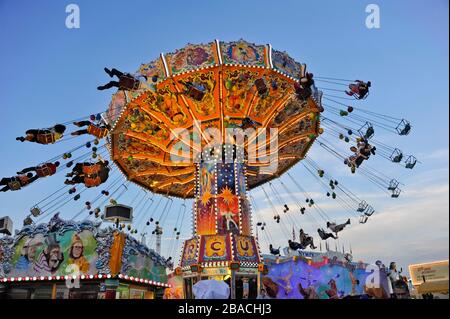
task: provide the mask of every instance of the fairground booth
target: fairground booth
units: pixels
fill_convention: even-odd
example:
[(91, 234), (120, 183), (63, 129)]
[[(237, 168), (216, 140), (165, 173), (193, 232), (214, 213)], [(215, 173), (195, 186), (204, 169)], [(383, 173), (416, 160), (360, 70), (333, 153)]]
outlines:
[(216, 267), (218, 273), (221, 269), (225, 269), (222, 275), (213, 274), (210, 270), (202, 270), (198, 274), (192, 273), (191, 277), (187, 276), (180, 269), (169, 276), (170, 288), (166, 289), (164, 297), (168, 299), (178, 299), (189, 298), (192, 290), (192, 283), (200, 279), (207, 279), (214, 278), (220, 280), (232, 276), (236, 278), (234, 290), (236, 298), (255, 298), (253, 290), (256, 286), (265, 291), (267, 299), (328, 299), (359, 298), (363, 295), (367, 298), (382, 299), (390, 299), (390, 282), (387, 270), (383, 265), (371, 265), (360, 261), (352, 263), (350, 254), (330, 250), (325, 252), (306, 252), (290, 254), (283, 256), (263, 255), (264, 264), (260, 264), (257, 274), (257, 278), (253, 281), (253, 275), (243, 273), (238, 270), (227, 272), (226, 267)]
[(146, 299), (161, 298), (167, 286), (166, 260), (129, 235), (110, 227), (100, 229), (100, 222), (85, 221), (81, 222), (65, 221), (55, 215), (47, 224), (31, 225), (25, 227), (14, 235), (0, 238), (0, 298), (17, 299), (58, 298), (97, 299)]

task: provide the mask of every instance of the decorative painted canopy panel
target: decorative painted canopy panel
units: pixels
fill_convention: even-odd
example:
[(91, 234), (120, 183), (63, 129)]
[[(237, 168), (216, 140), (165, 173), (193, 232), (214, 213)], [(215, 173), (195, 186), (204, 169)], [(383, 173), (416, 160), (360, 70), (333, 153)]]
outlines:
[[(222, 138), (220, 143), (224, 143), (230, 128), (245, 128), (244, 123), (250, 121), (252, 131), (243, 145), (246, 152), (256, 151), (259, 156), (265, 149), (268, 155), (277, 155), (278, 167), (275, 171), (267, 172), (263, 168), (269, 166), (268, 158), (259, 158), (255, 161), (246, 161), (249, 190), (277, 177), (303, 158), (317, 136), (320, 124), (318, 120), (319, 109), (315, 99), (311, 98), (306, 101), (299, 101), (294, 94), (294, 85), (301, 65), (284, 53), (272, 50), (269, 45), (255, 45), (242, 40), (227, 43), (217, 41), (204, 45), (189, 45), (173, 53), (162, 55), (159, 60), (141, 66), (138, 72), (147, 75), (147, 79), (137, 91), (129, 92), (118, 91), (113, 98), (106, 116), (113, 127), (111, 135), (111, 150), (113, 159), (128, 179), (154, 192), (184, 198), (194, 198), (195, 163), (192, 155), (217, 142), (211, 134), (204, 131), (209, 128), (215, 128)], [(277, 145), (273, 150), (269, 144), (277, 139), (269, 133), (271, 128), (278, 128)], [(261, 143), (263, 135), (257, 129), (266, 129), (265, 142)], [(256, 147), (253, 141), (260, 143)]]

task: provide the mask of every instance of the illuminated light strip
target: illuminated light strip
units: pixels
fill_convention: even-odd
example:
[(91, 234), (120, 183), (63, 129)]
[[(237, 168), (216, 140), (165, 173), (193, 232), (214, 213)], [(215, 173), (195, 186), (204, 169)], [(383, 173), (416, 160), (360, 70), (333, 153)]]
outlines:
[(269, 65), (271, 69), (274, 69), (273, 65), (272, 56), (272, 48), (271, 44), (268, 44), (269, 60)]
[(221, 52), (220, 46), (220, 42), (217, 38), (215, 41), (216, 47), (216, 51), (218, 56), (219, 62), (220, 65), (224, 64), (223, 63)]
[(118, 277), (121, 279), (125, 279), (125, 280), (137, 282), (142, 283), (147, 283), (153, 285), (163, 287), (170, 288), (172, 287), (170, 284), (154, 281), (148, 279), (136, 277), (132, 277), (134, 276), (129, 277), (128, 275), (119, 274)]
[(195, 233), (196, 235), (198, 229), (197, 220), (197, 215), (198, 207), (197, 200), (199, 196), (200, 192), (199, 173), (200, 168), (200, 164), (194, 164), (197, 166), (195, 172), (195, 178), (196, 186), (195, 184), (196, 191), (194, 192), (196, 192), (194, 200), (193, 214), (192, 212), (193, 218), (193, 231), (192, 235), (195, 236)]
[(191, 174), (195, 171), (192, 167), (187, 167), (179, 170), (169, 171), (166, 170), (168, 169), (151, 169), (141, 172), (134, 174), (134, 177), (140, 177), (150, 175), (163, 175), (167, 177), (176, 177), (184, 175)]
[(164, 53), (161, 53), (160, 56), (161, 60), (163, 63), (165, 73), (167, 78), (169, 78), (171, 75), (169, 71), (169, 70), (166, 59), (165, 58)]
[(218, 177), (219, 173), (218, 170), (218, 166), (217, 161), (214, 167), (215, 177), (215, 195), (216, 195), (214, 199), (215, 203), (215, 232), (217, 235), (218, 231), (218, 220), (219, 216), (218, 205), (218, 196), (219, 198), (218, 190), (219, 192), (218, 185)]
[(242, 218), (242, 211), (241, 200), (239, 190), (238, 178), (237, 173), (237, 164), (235, 161), (234, 166), (234, 170), (235, 188), (235, 193), (238, 197), (239, 221), (239, 229), (241, 236), (243, 232), (242, 223), (243, 219)]
[(31, 277), (27, 276), (23, 277), (24, 276), (14, 277), (6, 277), (0, 278), (0, 281), (5, 282), (13, 282), (18, 281), (16, 282), (27, 281), (49, 281), (56, 280), (56, 281), (72, 279), (79, 279), (83, 280), (92, 279), (98, 279), (107, 278), (109, 279), (113, 277), (111, 274), (102, 274), (90, 275), (81, 275), (76, 276), (76, 275), (71, 276), (67, 275), (63, 276), (35, 276)]
[(195, 177), (189, 177), (189, 178), (182, 180), (178, 180), (173, 178), (171, 179), (167, 179), (167, 181), (163, 183), (160, 183), (158, 186), (159, 189), (162, 189), (168, 186), (170, 186), (174, 184), (182, 185), (187, 184), (193, 181), (194, 181)]
[(235, 260), (235, 256), (233, 246), (234, 248), (234, 243), (233, 239), (234, 239), (232, 234), (230, 231), (229, 233), (231, 248), (232, 256), (232, 260)]

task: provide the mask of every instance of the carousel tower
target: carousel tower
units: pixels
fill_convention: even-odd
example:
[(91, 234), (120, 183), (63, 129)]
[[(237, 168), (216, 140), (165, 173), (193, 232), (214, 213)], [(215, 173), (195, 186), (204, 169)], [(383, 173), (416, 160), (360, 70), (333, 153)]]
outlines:
[(246, 166), (243, 160), (243, 150), (236, 152), (236, 145), (224, 144), (214, 156), (210, 150), (202, 153), (207, 154), (196, 166), (196, 188), (193, 212), (193, 237), (185, 242), (181, 264), (184, 269), (190, 271), (193, 265), (197, 266), (196, 270), (200, 271), (204, 268), (229, 267), (257, 268), (260, 261), (259, 248), (252, 234), (250, 205), (247, 196)]

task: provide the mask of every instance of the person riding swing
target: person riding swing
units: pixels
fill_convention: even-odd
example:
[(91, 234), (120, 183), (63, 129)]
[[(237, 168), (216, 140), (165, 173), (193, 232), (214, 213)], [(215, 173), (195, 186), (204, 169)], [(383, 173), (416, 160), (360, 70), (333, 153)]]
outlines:
[(1, 192), (5, 192), (9, 190), (14, 191), (20, 190), (22, 188), (33, 182), (39, 178), (36, 174), (34, 177), (32, 173), (27, 173), (26, 175), (24, 174), (20, 174), (17, 176), (12, 177), (8, 178), (2, 178), (0, 181), (0, 185), (4, 185), (4, 187), (0, 190)]
[(72, 185), (82, 183), (84, 183), (87, 188), (94, 187), (98, 186), (103, 183), (108, 179), (110, 170), (108, 166), (109, 161), (100, 161), (93, 164), (88, 162), (82, 163), (77, 163), (73, 169), (72, 172), (67, 174), (66, 177), (72, 177), (72, 180), (66, 179), (65, 184)]
[(277, 249), (274, 248), (272, 244), (270, 244), (269, 247), (270, 253), (273, 255), (278, 256), (282, 255), (280, 253), (280, 247)]
[(72, 123), (76, 126), (80, 127), (87, 126), (87, 128), (85, 129), (76, 131), (71, 133), (71, 135), (76, 136), (85, 134), (89, 134), (98, 138), (99, 139), (101, 139), (107, 136), (111, 127), (107, 124), (94, 124), (93, 122), (89, 121), (81, 121)]
[(339, 238), (332, 233), (328, 233), (324, 230), (321, 228), (317, 229), (318, 233), (322, 240), (328, 240), (326, 239), (330, 238), (336, 239)]
[(347, 95), (354, 97), (359, 100), (364, 99), (366, 98), (369, 93), (369, 88), (371, 87), (371, 83), (370, 81), (366, 82), (360, 80), (356, 80), (355, 83), (353, 83), (349, 84), (349, 90), (345, 91)]
[(20, 175), (31, 172), (36, 172), (36, 176), (39, 178), (50, 176), (55, 174), (57, 170), (57, 167), (61, 164), (58, 161), (54, 163), (46, 163), (33, 167), (28, 167), (16, 173)]
[(315, 249), (318, 247), (314, 246), (313, 238), (314, 237), (310, 236), (303, 231), (303, 229), (300, 229), (299, 235), (300, 241), (300, 243), (303, 248), (304, 249), (309, 246), (311, 249)]
[(299, 249), (303, 249), (301, 244), (297, 242), (290, 240), (288, 240), (288, 245), (291, 250), (298, 251)]
[(57, 124), (51, 128), (39, 129), (31, 129), (26, 131), (26, 137), (17, 137), (16, 140), (23, 142), (27, 141), (45, 145), (48, 144), (52, 144), (61, 139), (67, 127), (61, 124)]
[(301, 76), (300, 83), (295, 82), (294, 86), (295, 92), (297, 96), (300, 100), (305, 101), (312, 95), (312, 91), (311, 87), (314, 85), (313, 74), (311, 73), (306, 73), (306, 75), (302, 77)]
[(117, 87), (121, 90), (130, 91), (137, 90), (139, 87), (141, 77), (147, 81), (147, 76), (140, 74), (133, 75), (129, 73), (124, 73), (114, 68), (111, 70), (105, 67), (104, 70), (110, 77), (116, 76), (120, 81), (112, 81), (102, 86), (98, 86), (96, 90), (104, 90), (109, 89), (113, 87)]

